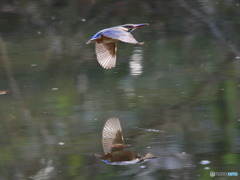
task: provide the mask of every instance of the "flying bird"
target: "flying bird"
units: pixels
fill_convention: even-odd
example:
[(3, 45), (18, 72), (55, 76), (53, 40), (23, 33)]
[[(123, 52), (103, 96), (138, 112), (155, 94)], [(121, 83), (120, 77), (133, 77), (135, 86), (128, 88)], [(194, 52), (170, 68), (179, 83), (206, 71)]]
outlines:
[(135, 44), (139, 44), (141, 45), (145, 43), (143, 42), (138, 42), (131, 34), (131, 32), (137, 28), (149, 25), (148, 23), (144, 23), (140, 24), (129, 24), (121, 25), (104, 29), (95, 34), (86, 44), (88, 44), (92, 42), (96, 42), (95, 52), (96, 50), (97, 59), (99, 63), (103, 68), (108, 69), (115, 67), (116, 63), (116, 61), (117, 41), (121, 41), (127, 43)]
[(106, 121), (102, 133), (102, 142), (104, 153), (104, 155), (101, 155), (95, 154), (96, 157), (100, 159), (104, 162), (111, 165), (127, 165), (134, 164), (142, 162), (144, 162), (150, 159), (156, 158), (158, 158), (150, 153), (148, 153), (142, 157), (142, 156), (133, 151), (127, 151), (123, 149), (129, 146), (129, 145), (124, 144), (124, 140), (122, 135), (122, 131), (119, 119), (115, 118), (111, 118)]

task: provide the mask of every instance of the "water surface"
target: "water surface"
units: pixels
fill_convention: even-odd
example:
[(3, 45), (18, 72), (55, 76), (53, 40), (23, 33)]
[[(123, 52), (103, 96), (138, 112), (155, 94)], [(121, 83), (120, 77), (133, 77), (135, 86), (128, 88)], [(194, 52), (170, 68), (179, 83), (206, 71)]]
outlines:
[[(239, 15), (240, 17), (239, 4), (234, 1), (199, 1), (195, 2), (180, 0), (162, 1), (105, 1), (55, 1), (21, 2), (15, 1), (11, 4), (0, 2), (0, 106), (0, 179), (111, 179), (210, 179), (210, 171), (221, 172), (240, 172), (240, 136), (239, 132), (240, 124), (240, 94)], [(101, 135), (104, 122), (112, 116), (120, 119), (126, 143), (131, 145), (130, 149), (142, 155), (148, 152), (160, 157), (146, 163), (122, 167), (107, 165), (94, 157), (94, 153), (102, 153)], [(95, 56), (94, 45), (84, 45), (100, 29), (126, 23), (150, 23), (150, 26), (140, 28), (132, 33), (137, 40), (145, 42), (144, 46), (118, 43), (117, 66), (110, 70), (104, 70), (98, 63)]]

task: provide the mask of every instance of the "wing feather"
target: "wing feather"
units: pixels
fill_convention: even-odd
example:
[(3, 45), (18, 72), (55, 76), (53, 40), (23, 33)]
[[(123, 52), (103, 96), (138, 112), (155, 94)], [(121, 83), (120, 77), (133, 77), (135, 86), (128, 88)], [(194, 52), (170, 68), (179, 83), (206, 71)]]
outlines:
[(108, 119), (104, 126), (102, 134), (102, 143), (105, 154), (112, 152), (113, 145), (116, 144), (123, 144), (124, 142), (122, 134), (122, 131), (119, 119), (115, 118), (111, 118), (109, 119)]
[(115, 28), (107, 29), (105, 29), (102, 33), (102, 35), (107, 37), (110, 38), (118, 40), (126, 43), (137, 44), (142, 44), (136, 40), (132, 35), (132, 34), (123, 30), (118, 27)]
[(96, 43), (96, 47), (95, 49), (97, 57), (97, 59), (99, 63), (103, 68), (108, 69), (115, 67), (116, 63), (116, 51), (117, 47), (115, 42), (112, 42), (108, 43)]

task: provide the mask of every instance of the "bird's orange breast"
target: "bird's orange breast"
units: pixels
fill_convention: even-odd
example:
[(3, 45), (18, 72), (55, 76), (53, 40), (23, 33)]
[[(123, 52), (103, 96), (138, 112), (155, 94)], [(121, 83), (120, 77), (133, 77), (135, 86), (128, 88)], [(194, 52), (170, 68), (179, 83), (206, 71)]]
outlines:
[(102, 35), (98, 38), (94, 40), (98, 43), (105, 43), (106, 44), (107, 43), (116, 42), (116, 40), (111, 38), (109, 38), (105, 36)]
[(99, 159), (106, 160), (107, 160), (111, 162), (115, 162), (128, 161), (134, 160), (138, 158), (138, 157), (137, 153), (136, 153), (132, 151), (115, 151), (115, 152), (104, 154), (106, 155), (101, 156), (101, 158)]

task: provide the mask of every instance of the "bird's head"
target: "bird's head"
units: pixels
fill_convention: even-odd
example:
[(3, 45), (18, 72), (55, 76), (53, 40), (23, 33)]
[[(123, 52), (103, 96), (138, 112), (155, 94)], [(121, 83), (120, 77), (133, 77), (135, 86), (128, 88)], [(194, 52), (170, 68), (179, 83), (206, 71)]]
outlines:
[(149, 25), (148, 23), (144, 23), (140, 24), (130, 24), (120, 25), (120, 26), (123, 30), (127, 32), (131, 32), (137, 28)]

